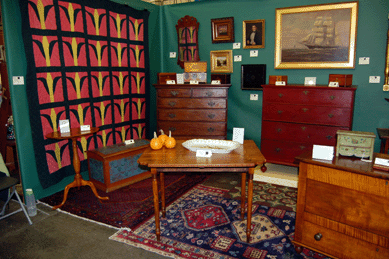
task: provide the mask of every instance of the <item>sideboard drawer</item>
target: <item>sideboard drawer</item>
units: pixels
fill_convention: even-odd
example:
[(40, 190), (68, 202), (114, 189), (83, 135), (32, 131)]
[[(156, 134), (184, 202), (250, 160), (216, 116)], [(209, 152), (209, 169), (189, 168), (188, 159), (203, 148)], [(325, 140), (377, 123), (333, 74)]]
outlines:
[(263, 121), (262, 128), (262, 138), (265, 139), (279, 140), (299, 142), (315, 144), (320, 145), (327, 145), (336, 146), (336, 134), (338, 130), (348, 130), (344, 127), (326, 126), (306, 124), (294, 123), (279, 122), (271, 121)]
[(161, 120), (178, 121), (220, 121), (224, 122), (226, 120), (227, 112), (225, 109), (179, 109), (181, 110), (173, 109), (159, 109), (157, 112), (157, 119), (163, 121)]
[(282, 161), (290, 164), (294, 164), (295, 157), (307, 150), (312, 149), (312, 144), (303, 143), (291, 142), (280, 140), (281, 141), (262, 139), (261, 144), (261, 151), (267, 160), (270, 160), (280, 162)]
[(160, 98), (157, 102), (157, 107), (160, 108), (187, 108), (192, 109), (199, 108), (197, 109), (206, 108), (210, 109), (219, 108), (226, 108), (227, 106), (227, 100), (225, 99), (219, 98), (221, 99), (215, 98), (193, 98), (189, 99), (183, 98)]
[(191, 89), (190, 88), (180, 89), (175, 88), (171, 88), (169, 89), (158, 89), (157, 92), (158, 97), (177, 97), (182, 98), (187, 97), (191, 97), (192, 93)]
[[(301, 240), (296, 241), (308, 247), (313, 247), (321, 252), (330, 254), (338, 258), (353, 259), (380, 258), (389, 258), (389, 249), (359, 239), (324, 227), (307, 221), (304, 221), (300, 227), (304, 230), (301, 233)], [(319, 234), (322, 236), (318, 242), (314, 237)], [(315, 237), (319, 239), (319, 235)], [(358, 249), (354, 248), (358, 245)]]
[(227, 89), (218, 89), (208, 88), (210, 89), (205, 88), (201, 88), (197, 89), (198, 88), (193, 88), (192, 98), (193, 97), (204, 97), (208, 98), (213, 97), (211, 98), (219, 97), (223, 97), (223, 98), (227, 97)]
[(309, 123), (315, 120), (315, 124), (320, 124), (338, 126), (350, 127), (352, 120), (352, 114), (349, 109), (345, 108), (329, 107), (324, 106), (302, 105), (273, 104), (269, 104), (263, 107), (263, 120), (283, 121), (290, 122), (305, 123)]
[(306, 88), (303, 89), (299, 88), (287, 87), (289, 88), (272, 88), (268, 89), (264, 95), (264, 101), (268, 102), (296, 104), (310, 104), (331, 106), (338, 107), (350, 107), (353, 103), (354, 91), (341, 91), (333, 89), (329, 89), (323, 90), (324, 89)]
[(204, 135), (211, 136), (224, 135), (226, 134), (227, 126), (225, 122), (172, 122), (160, 121), (158, 124), (159, 128), (166, 132), (172, 131), (172, 135), (188, 135), (195, 136)]

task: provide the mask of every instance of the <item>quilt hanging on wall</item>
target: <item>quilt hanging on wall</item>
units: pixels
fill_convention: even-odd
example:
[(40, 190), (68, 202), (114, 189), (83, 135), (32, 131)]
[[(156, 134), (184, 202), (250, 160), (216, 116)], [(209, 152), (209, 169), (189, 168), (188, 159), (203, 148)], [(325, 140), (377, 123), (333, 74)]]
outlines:
[(45, 135), (59, 130), (59, 120), (69, 119), (71, 128), (76, 128), (82, 125), (88, 125), (101, 129), (98, 133), (77, 140), (78, 154), (81, 161), (81, 173), (87, 170), (86, 151), (122, 142), (127, 139), (148, 138), (149, 67), (148, 60), (148, 22), (149, 12), (145, 10), (137, 10), (130, 7), (105, 0), (19, 0), (22, 14), (23, 37), (27, 61), (26, 91), (28, 96), (31, 128), (38, 174), (42, 187), (46, 188), (57, 183), (65, 177), (74, 174), (72, 163), (72, 146), (70, 140), (58, 141), (47, 139)]

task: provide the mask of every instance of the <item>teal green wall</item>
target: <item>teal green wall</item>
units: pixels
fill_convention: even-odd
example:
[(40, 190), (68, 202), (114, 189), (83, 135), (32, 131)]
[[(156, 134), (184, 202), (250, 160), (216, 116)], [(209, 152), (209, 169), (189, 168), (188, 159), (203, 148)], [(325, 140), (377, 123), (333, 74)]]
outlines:
[[(160, 7), (136, 0), (118, 0), (114, 2), (127, 3), (137, 10), (147, 9), (151, 12), (149, 22), (151, 84), (157, 82), (157, 72), (184, 72), (177, 64), (177, 59), (169, 59), (169, 52), (177, 52), (177, 39), (175, 25), (180, 18), (186, 15), (194, 16), (200, 22), (199, 37), (200, 60), (208, 62), (208, 75), (210, 75), (210, 51), (217, 50), (232, 50), (232, 43), (211, 44), (211, 18), (234, 17), (235, 23), (235, 42), (242, 42), (242, 20), (265, 19), (265, 49), (258, 49), (259, 55), (254, 58), (249, 58), (249, 50), (241, 49), (233, 50), (233, 55), (242, 55), (243, 61), (234, 63), (234, 71), (231, 77), (232, 86), (229, 93), (228, 131), (228, 138), (231, 139), (232, 127), (245, 127), (245, 138), (254, 140), (260, 147), (262, 102), (262, 91), (249, 91), (240, 89), (240, 68), (242, 64), (267, 64), (267, 75), (288, 75), (288, 83), (304, 83), (304, 77), (310, 76), (317, 77), (317, 84), (327, 84), (329, 74), (353, 74), (353, 83), (358, 86), (355, 103), (353, 130), (375, 132), (377, 127), (389, 127), (389, 103), (383, 99), (389, 97), (389, 92), (382, 92), (384, 73), (388, 24), (389, 0), (359, 0), (359, 6), (356, 60), (360, 57), (370, 57), (370, 65), (355, 65), (355, 69), (274, 69), (275, 8), (339, 2), (331, 0), (204, 0), (200, 2), (181, 4)], [(38, 180), (33, 152), (32, 141), (33, 135), (30, 128), (27, 98), (25, 91), (26, 86), (15, 86), (11, 85), (11, 94), (20, 164), (24, 188), (33, 188), (38, 199), (59, 191), (72, 181), (72, 177), (66, 178), (60, 183), (47, 189), (42, 189)], [(13, 76), (26, 75), (26, 63), (21, 31), (21, 16), (17, 0), (1, 0), (2, 8), (8, 69), (10, 80)], [(151, 112), (150, 116), (152, 129), (156, 131), (156, 96), (154, 87), (150, 85), (151, 93)], [(367, 82), (370, 75), (381, 76), (381, 84), (371, 84)], [(249, 96), (252, 92), (259, 94), (259, 101), (249, 101)], [(378, 137), (376, 141), (375, 151), (379, 151)]]

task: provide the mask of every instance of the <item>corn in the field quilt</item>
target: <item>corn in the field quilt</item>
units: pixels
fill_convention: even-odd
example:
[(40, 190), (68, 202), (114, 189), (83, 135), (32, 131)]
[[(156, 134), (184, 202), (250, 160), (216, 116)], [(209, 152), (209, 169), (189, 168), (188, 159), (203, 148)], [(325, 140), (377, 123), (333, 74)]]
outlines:
[(23, 36), (27, 61), (26, 89), (29, 100), (30, 118), (37, 169), (42, 187), (46, 188), (73, 174), (71, 141), (58, 141), (47, 139), (46, 135), (59, 129), (59, 120), (69, 119), (71, 128), (89, 125), (100, 129), (99, 133), (78, 139), (78, 152), (81, 162), (81, 173), (87, 170), (86, 151), (122, 142), (127, 139), (148, 138), (148, 116), (149, 83), (148, 44), (148, 20), (149, 12), (145, 10), (136, 10), (128, 6), (102, 0), (71, 0), (67, 1), (51, 0), (20, 0), (23, 23)]

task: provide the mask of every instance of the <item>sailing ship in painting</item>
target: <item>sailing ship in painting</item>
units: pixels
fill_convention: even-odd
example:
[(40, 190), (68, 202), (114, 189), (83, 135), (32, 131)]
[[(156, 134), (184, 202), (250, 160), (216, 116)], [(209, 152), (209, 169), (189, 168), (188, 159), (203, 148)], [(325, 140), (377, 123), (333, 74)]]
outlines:
[(310, 49), (335, 48), (340, 47), (335, 44), (335, 24), (332, 19), (332, 17), (324, 17), (320, 16), (316, 18), (313, 27), (312, 32), (301, 40), (300, 43), (304, 45)]
[(331, 16), (318, 16), (314, 21), (312, 30), (308, 35), (304, 35), (304, 37), (297, 41), (293, 48), (282, 49), (282, 62), (309, 62), (316, 61), (314, 62), (337, 61), (348, 61), (348, 47), (341, 44), (337, 43), (336, 25)]

